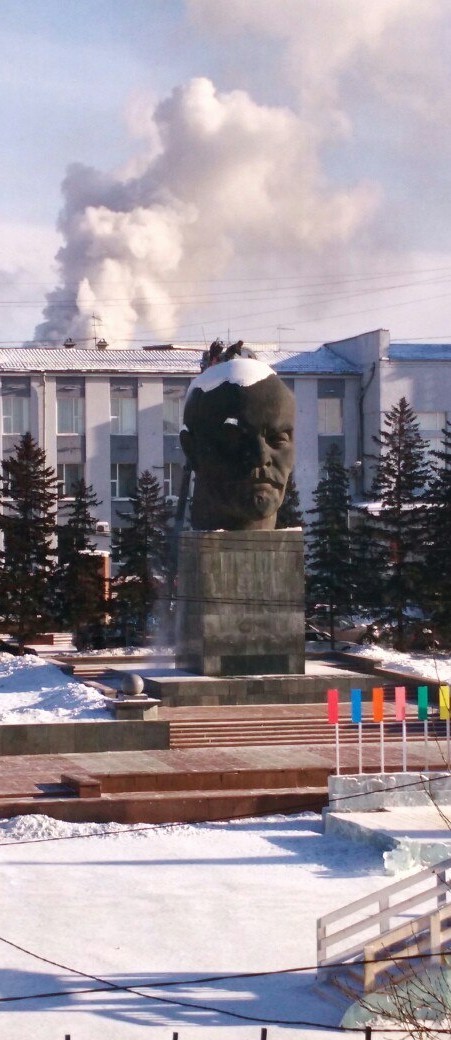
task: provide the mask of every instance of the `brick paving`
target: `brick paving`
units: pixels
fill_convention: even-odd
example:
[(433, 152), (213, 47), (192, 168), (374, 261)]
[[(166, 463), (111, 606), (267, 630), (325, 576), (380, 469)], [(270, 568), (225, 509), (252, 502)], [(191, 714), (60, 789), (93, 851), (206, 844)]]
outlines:
[[(65, 819), (105, 819), (132, 822), (166, 822), (180, 820), (213, 819), (275, 811), (299, 811), (304, 808), (319, 808), (327, 802), (327, 778), (336, 768), (335, 727), (327, 725), (324, 706), (313, 705), (277, 704), (159, 708), (159, 718), (177, 727), (235, 727), (252, 725), (257, 733), (259, 724), (279, 728), (278, 743), (238, 742), (231, 746), (180, 746), (165, 750), (13, 756), (0, 756), (0, 816), (10, 816), (22, 812), (43, 812)], [(393, 705), (387, 704), (389, 718), (385, 728), (385, 772), (400, 771), (402, 764), (401, 732), (392, 719)], [(356, 773), (358, 766), (357, 727), (346, 723), (340, 725), (340, 773)], [(365, 704), (363, 708), (367, 722), (363, 756), (365, 772), (380, 772), (381, 764), (378, 726), (370, 725), (371, 705)], [(413, 707), (408, 727), (408, 770), (416, 771), (425, 769), (425, 743)], [(430, 719), (429, 768), (446, 769), (447, 741), (433, 737), (433, 727), (439, 720)], [(84, 778), (90, 782), (96, 777), (99, 797), (77, 797), (77, 783)], [(290, 743), (287, 735), (292, 721), (306, 726), (303, 742)]]

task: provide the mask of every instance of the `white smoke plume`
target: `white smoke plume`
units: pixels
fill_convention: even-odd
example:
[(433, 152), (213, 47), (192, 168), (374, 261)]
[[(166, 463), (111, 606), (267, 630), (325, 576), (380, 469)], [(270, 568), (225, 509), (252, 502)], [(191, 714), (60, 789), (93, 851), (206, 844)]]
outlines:
[[(378, 200), (377, 188), (364, 180), (349, 190), (334, 190), (321, 172), (315, 149), (303, 120), (288, 108), (257, 105), (245, 91), (218, 93), (210, 80), (197, 77), (158, 105), (148, 123), (151, 159), (137, 158), (135, 175), (132, 162), (125, 173), (109, 176), (78, 164), (69, 168), (63, 187), (66, 202), (58, 224), (66, 242), (57, 257), (61, 272), (61, 286), (49, 295), (45, 322), (36, 329), (36, 339), (58, 342), (70, 335), (74, 340), (92, 336), (92, 311), (106, 316), (107, 328), (121, 342), (132, 336), (137, 324), (152, 330), (156, 337), (173, 335), (185, 304), (179, 297), (194, 294), (201, 278), (221, 277), (235, 262), (255, 270), (268, 255), (284, 264), (302, 255), (318, 254), (335, 241), (346, 242), (373, 213)], [(155, 139), (160, 143), (155, 155)]]
[[(225, 58), (240, 33), (269, 40), (274, 51), (271, 75), (284, 81), (291, 105), (257, 103), (252, 90), (252, 73), (242, 70), (239, 89), (219, 90), (207, 76), (193, 79), (153, 107), (143, 99), (134, 105), (129, 128), (140, 139), (139, 152), (123, 170), (109, 175), (81, 165), (70, 166), (63, 187), (65, 201), (58, 227), (65, 241), (57, 256), (61, 283), (51, 294), (34, 338), (56, 343), (70, 336), (77, 341), (92, 338), (92, 313), (103, 318), (102, 332), (110, 342), (125, 343), (143, 329), (148, 339), (167, 340), (182, 329), (181, 338), (201, 338), (202, 319), (215, 308), (205, 286), (208, 279), (302, 277), (308, 274), (332, 281), (338, 271), (383, 270), (400, 256), (416, 259), (445, 247), (444, 194), (435, 190), (438, 148), (449, 169), (451, 137), (442, 135), (451, 118), (451, 71), (440, 54), (439, 36), (450, 25), (445, 0), (228, 0), (224, 5), (205, 0), (186, 0), (187, 13), (199, 32), (224, 41)], [(315, 319), (324, 305), (313, 299), (304, 303), (304, 313)], [(268, 324), (275, 328), (277, 319), (268, 305)], [(227, 322), (227, 302), (222, 303), (221, 317)], [(219, 328), (211, 325), (212, 339)]]

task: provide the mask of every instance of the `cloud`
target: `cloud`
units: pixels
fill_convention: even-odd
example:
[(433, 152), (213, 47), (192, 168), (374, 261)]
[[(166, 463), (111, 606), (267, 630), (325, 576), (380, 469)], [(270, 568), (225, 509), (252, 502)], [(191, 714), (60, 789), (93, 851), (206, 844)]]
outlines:
[[(258, 105), (245, 91), (218, 92), (209, 78), (195, 78), (159, 103), (144, 125), (149, 141), (149, 158), (141, 153), (121, 174), (108, 175), (77, 163), (69, 168), (63, 187), (65, 203), (58, 225), (65, 241), (57, 256), (62, 284), (49, 295), (44, 322), (36, 331), (36, 338), (56, 342), (69, 335), (76, 339), (90, 337), (92, 310), (105, 315), (108, 333), (118, 340), (128, 339), (137, 323), (153, 329), (156, 336), (174, 334), (181, 314), (190, 308), (185, 296), (196, 294), (204, 278), (223, 276), (233, 265), (249, 271), (261, 269), (263, 257), (284, 266), (300, 257), (317, 256), (334, 243), (346, 243), (371, 218), (379, 201), (379, 191), (366, 180), (345, 189), (334, 189), (321, 170), (316, 150), (303, 119), (287, 108)], [(183, 281), (185, 300), (179, 300)]]
[[(235, 334), (240, 336), (250, 317), (259, 315), (259, 331), (271, 338), (280, 323), (302, 327), (311, 319), (325, 338), (346, 333), (346, 308), (356, 332), (363, 321), (388, 325), (391, 311), (371, 307), (375, 297), (359, 298), (358, 306), (334, 298), (336, 278), (373, 275), (393, 271), (426, 269), (431, 255), (448, 263), (448, 227), (451, 211), (448, 183), (451, 158), (451, 67), (446, 59), (451, 39), (451, 13), (447, 0), (245, 0), (215, 4), (208, 0), (186, 0), (186, 10), (199, 35), (222, 55), (216, 76), (197, 76), (157, 102), (142, 93), (128, 100), (129, 131), (135, 145), (124, 168), (109, 174), (77, 163), (69, 168), (63, 187), (64, 205), (58, 226), (64, 241), (57, 257), (61, 283), (50, 295), (36, 338), (59, 342), (69, 334), (75, 339), (91, 338), (91, 313), (101, 315), (108, 340), (123, 342), (143, 330), (150, 339), (185, 338), (187, 331), (199, 338), (203, 324), (215, 335), (233, 323)], [(319, 281), (318, 295), (304, 291), (265, 299), (265, 285), (289, 277), (301, 287)], [(249, 58), (241, 70), (238, 61), (228, 62), (237, 42)], [(275, 82), (286, 86), (277, 92), (278, 104), (263, 103)], [(257, 62), (264, 41), (266, 91), (261, 91), (262, 71)], [(325, 318), (343, 314), (343, 321), (325, 330)]]

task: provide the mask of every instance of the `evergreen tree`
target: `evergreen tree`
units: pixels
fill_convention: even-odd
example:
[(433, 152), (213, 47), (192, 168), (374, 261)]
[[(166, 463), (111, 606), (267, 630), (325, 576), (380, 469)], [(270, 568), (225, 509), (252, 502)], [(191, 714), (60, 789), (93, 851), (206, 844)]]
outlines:
[(113, 585), (116, 614), (126, 633), (134, 624), (139, 638), (144, 640), (147, 633), (147, 620), (154, 607), (159, 591), (166, 576), (168, 561), (168, 542), (170, 513), (164, 499), (157, 478), (146, 469), (139, 477), (135, 494), (130, 497), (131, 511), (117, 514), (127, 522), (121, 529), (114, 532), (113, 559), (118, 562), (118, 569)]
[(405, 644), (405, 611), (410, 601), (419, 602), (421, 598), (424, 550), (425, 522), (424, 497), (429, 471), (425, 456), (425, 447), (414, 412), (404, 397), (385, 414), (384, 425), (379, 436), (374, 438), (380, 450), (380, 455), (371, 457), (377, 461), (372, 487), (372, 494), (380, 504), (380, 510), (374, 518), (374, 529), (380, 545), (380, 558), (383, 576), (385, 604), (396, 625), (396, 647), (402, 650)]
[(63, 625), (75, 630), (77, 645), (80, 641), (83, 632), (88, 626), (99, 625), (103, 622), (106, 608), (106, 596), (101, 567), (102, 559), (97, 553), (96, 546), (92, 539), (96, 528), (96, 517), (92, 511), (101, 504), (94, 492), (92, 485), (87, 486), (83, 478), (75, 486), (73, 499), (61, 505), (61, 511), (67, 514), (67, 522), (59, 527), (59, 558), (58, 579), (60, 611), (60, 619)]
[(57, 482), (54, 470), (46, 465), (45, 452), (38, 446), (29, 433), (25, 433), (15, 449), (15, 454), (2, 461), (1, 494), (3, 509), (0, 519), (0, 526), (4, 539), (4, 547), (0, 554), (2, 566), (2, 588), (5, 614), (15, 625), (20, 649), (38, 632), (44, 630), (52, 620), (55, 565)]
[(440, 449), (430, 452), (431, 464), (431, 479), (428, 493), (427, 528), (424, 577), (427, 604), (439, 628), (449, 639), (451, 622), (451, 424), (448, 420), (442, 432), (442, 443)]
[(383, 612), (384, 603), (383, 582), (383, 568), (384, 556), (383, 551), (375, 535), (374, 526), (370, 517), (364, 509), (360, 509), (350, 533), (352, 601), (353, 610), (367, 610)]
[(303, 515), (300, 506), (299, 495), (292, 472), (288, 478), (284, 500), (277, 514), (276, 529), (303, 527)]
[(332, 648), (335, 643), (335, 619), (338, 612), (349, 608), (351, 599), (351, 567), (348, 522), (348, 514), (350, 503), (348, 474), (342, 463), (340, 452), (336, 445), (332, 445), (326, 457), (324, 468), (324, 475), (320, 480), (313, 495), (315, 507), (307, 512), (315, 517), (308, 526), (307, 561), (309, 593), (328, 605), (329, 625)]

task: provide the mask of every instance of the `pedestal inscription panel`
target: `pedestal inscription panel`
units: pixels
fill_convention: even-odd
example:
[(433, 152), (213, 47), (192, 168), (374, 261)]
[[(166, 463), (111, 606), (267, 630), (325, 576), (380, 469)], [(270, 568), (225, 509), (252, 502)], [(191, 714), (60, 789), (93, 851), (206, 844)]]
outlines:
[(304, 674), (304, 600), (303, 537), (300, 528), (270, 531), (250, 530), (199, 532), (184, 532), (180, 535), (176, 611), (176, 665), (202, 675), (225, 675)]

